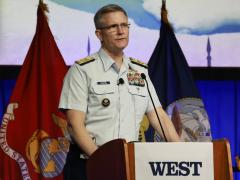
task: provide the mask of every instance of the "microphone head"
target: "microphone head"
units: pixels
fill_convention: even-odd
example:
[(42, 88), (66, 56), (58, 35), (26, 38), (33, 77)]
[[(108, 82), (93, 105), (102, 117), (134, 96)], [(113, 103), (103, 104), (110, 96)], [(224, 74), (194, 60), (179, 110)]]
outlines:
[(141, 73), (141, 77), (142, 79), (146, 79), (146, 75), (143, 73)]
[(124, 81), (121, 77), (118, 81), (118, 84), (124, 84)]

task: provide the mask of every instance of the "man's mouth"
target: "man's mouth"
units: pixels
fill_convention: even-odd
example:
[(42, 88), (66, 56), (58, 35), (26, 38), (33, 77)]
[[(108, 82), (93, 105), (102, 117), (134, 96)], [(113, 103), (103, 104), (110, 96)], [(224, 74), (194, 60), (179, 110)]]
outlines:
[(117, 38), (119, 39), (115, 39), (118, 41), (125, 40), (127, 38)]

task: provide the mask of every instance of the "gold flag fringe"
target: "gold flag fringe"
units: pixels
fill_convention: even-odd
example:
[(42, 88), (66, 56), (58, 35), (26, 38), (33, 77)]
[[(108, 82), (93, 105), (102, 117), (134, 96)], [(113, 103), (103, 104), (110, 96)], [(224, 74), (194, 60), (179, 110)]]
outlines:
[(38, 9), (39, 7), (42, 11), (47, 21), (48, 21), (48, 17), (47, 17), (46, 13), (49, 13), (49, 10), (47, 4), (44, 3), (43, 0), (39, 0), (39, 2)]
[(237, 166), (237, 168), (240, 172), (240, 160), (239, 156), (236, 156), (235, 158)]
[(166, 0), (162, 0), (161, 14), (161, 18), (164, 23), (170, 28), (173, 29), (171, 25), (168, 20), (168, 12), (166, 8)]

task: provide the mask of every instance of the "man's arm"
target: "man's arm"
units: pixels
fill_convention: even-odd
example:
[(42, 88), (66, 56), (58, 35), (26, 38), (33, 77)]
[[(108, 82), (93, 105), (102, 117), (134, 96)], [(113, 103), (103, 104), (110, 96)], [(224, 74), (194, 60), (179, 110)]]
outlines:
[(71, 134), (73, 137), (78, 146), (89, 156), (98, 148), (96, 144), (94, 143), (87, 130), (84, 123), (85, 119), (85, 113), (81, 111), (75, 110), (67, 110), (66, 113), (69, 124), (70, 122), (71, 128)]
[[(169, 118), (165, 112), (161, 107), (157, 107), (159, 108), (156, 108), (158, 113), (159, 118), (163, 128), (165, 134), (168, 142), (179, 142), (180, 140), (180, 139), (171, 120)], [(147, 113), (147, 115), (148, 118), (150, 123), (155, 130), (162, 136), (160, 137), (164, 137), (159, 123), (157, 117), (157, 116), (154, 110), (151, 111)]]

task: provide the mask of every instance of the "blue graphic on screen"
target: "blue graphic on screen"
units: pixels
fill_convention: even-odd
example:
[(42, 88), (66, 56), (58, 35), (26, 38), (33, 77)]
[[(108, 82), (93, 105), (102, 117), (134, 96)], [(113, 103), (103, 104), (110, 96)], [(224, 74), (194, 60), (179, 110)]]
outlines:
[[(49, 24), (54, 37), (67, 65), (72, 65), (75, 61), (85, 57), (92, 53), (96, 52), (101, 46), (99, 41), (95, 35), (95, 29), (93, 21), (93, 17), (96, 11), (101, 7), (107, 4), (114, 3), (123, 7), (127, 12), (129, 16), (130, 28), (130, 41), (128, 46), (125, 50), (126, 55), (133, 57), (147, 63), (149, 61), (160, 35), (160, 20), (161, 0), (118, 0), (114, 1), (108, 0), (43, 0), (49, 6)], [(240, 49), (240, 1), (232, 0), (204, 0), (200, 1), (186, 0), (166, 0), (166, 6), (168, 13), (168, 19), (174, 29), (177, 39), (187, 60), (189, 66), (196, 67), (240, 67), (239, 55)], [(0, 22), (1, 26), (0, 33), (0, 65), (21, 65), (25, 57), (35, 31), (36, 25), (36, 11), (38, 0), (30, 0), (16, 1), (2, 0), (1, 5)], [(25, 9), (20, 12), (19, 9)]]
[[(50, 0), (52, 1), (70, 8), (88, 12), (94, 13), (101, 7), (108, 4), (114, 3), (119, 5), (123, 7), (128, 13), (129, 17), (133, 19), (138, 26), (144, 27), (152, 29), (159, 29), (160, 25), (159, 17), (154, 15), (151, 9), (146, 9), (142, 6), (147, 3), (152, 3), (157, 5), (157, 1), (153, 1), (149, 0), (148, 1), (136, 0), (127, 1), (122, 0), (118, 0), (114, 1), (108, 0), (95, 1), (83, 0), (80, 1), (76, 0)], [(240, 18), (232, 16), (232, 19), (228, 17), (221, 17), (226, 15), (222, 14), (214, 20), (222, 23), (212, 21), (213, 26), (206, 29), (204, 28), (197, 29), (189, 27), (187, 28), (189, 33), (199, 35), (207, 34), (226, 33), (240, 32)], [(181, 3), (186, 5), (186, 12), (193, 5), (197, 6), (198, 2), (194, 1), (182, 2)], [(212, 10), (211, 9), (206, 2), (206, 9)], [(223, 5), (222, 10), (227, 9)], [(180, 32), (183, 27), (179, 28)], [(231, 4), (226, 2), (228, 5)], [(178, 4), (176, 1), (176, 6)], [(201, 16), (202, 14), (197, 15)], [(208, 4), (212, 4), (211, 2)], [(217, 7), (220, 8), (222, 7)]]

